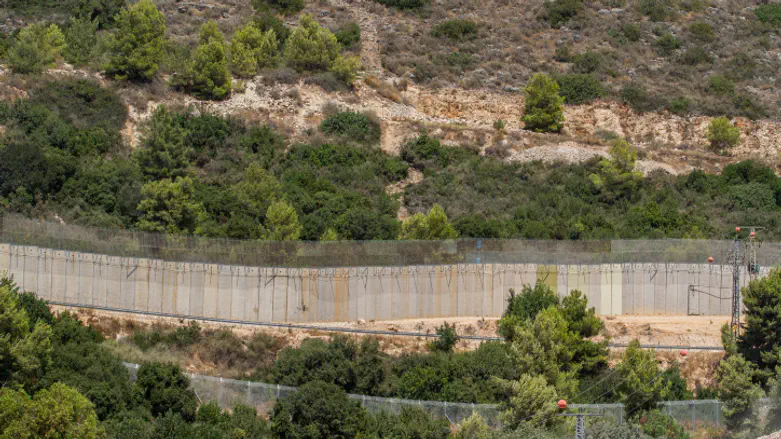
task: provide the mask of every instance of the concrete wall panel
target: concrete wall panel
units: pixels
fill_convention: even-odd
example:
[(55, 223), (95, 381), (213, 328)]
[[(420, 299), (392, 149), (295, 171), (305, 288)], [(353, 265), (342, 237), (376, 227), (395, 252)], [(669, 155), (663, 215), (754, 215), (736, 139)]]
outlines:
[(274, 281), (274, 277), (273, 268), (264, 268), (259, 269), (258, 299), (259, 307), (258, 320), (265, 322), (273, 322), (273, 303), (274, 297), (273, 293)]
[(187, 306), (192, 314), (204, 316), (204, 304), (206, 265), (199, 263), (186, 264), (190, 271), (186, 277), (189, 278), (190, 288), (188, 296), (188, 302)]
[(231, 306), (233, 285), (232, 282), (232, 266), (226, 265), (219, 265), (217, 273), (218, 273), (217, 286), (218, 295), (217, 300), (217, 317), (223, 319), (231, 319)]
[(274, 274), (273, 301), (273, 318), (275, 322), (283, 322), (287, 321), (287, 317), (288, 285), (288, 275), (289, 269), (285, 268), (273, 268)]
[(10, 275), (9, 271), (10, 267), (11, 255), (11, 245), (9, 244), (0, 243), (0, 275)]
[(219, 270), (220, 266), (215, 264), (205, 264), (204, 283), (204, 289), (203, 312), (204, 316), (214, 318), (218, 317), (218, 303), (220, 291), (219, 288), (219, 283), (220, 277)]
[(126, 309), (134, 309), (135, 303), (135, 277), (137, 274), (137, 263), (135, 258), (121, 258), (120, 265), (121, 270), (120, 287), (120, 298), (121, 308)]
[[(149, 299), (150, 277), (150, 264), (149, 260), (144, 258), (145, 259), (136, 259), (137, 269), (136, 267), (135, 286), (135, 302), (134, 306), (136, 310), (145, 311), (149, 311)], [(194, 315), (201, 316), (201, 313), (193, 313)]]

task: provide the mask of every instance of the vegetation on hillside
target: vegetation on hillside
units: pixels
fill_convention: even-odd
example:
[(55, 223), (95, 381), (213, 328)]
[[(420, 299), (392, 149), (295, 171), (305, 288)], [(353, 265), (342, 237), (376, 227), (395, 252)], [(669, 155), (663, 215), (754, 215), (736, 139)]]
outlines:
[[(41, 80), (25, 99), (0, 103), (0, 120), (6, 128), (0, 140), (0, 203), (9, 210), (30, 214), (55, 214), (78, 224), (223, 237), (257, 239), (449, 239), (459, 237), (569, 239), (656, 238), (666, 237), (723, 238), (736, 223), (764, 225), (767, 239), (779, 238), (781, 231), (773, 214), (781, 209), (781, 180), (768, 167), (749, 161), (726, 166), (718, 176), (697, 171), (675, 177), (659, 171), (643, 177), (634, 168), (638, 151), (623, 139), (614, 140), (609, 158), (577, 164), (508, 163), (466, 148), (443, 145), (425, 134), (406, 142), (397, 158), (375, 148), (382, 131), (372, 114), (336, 111), (325, 118), (311, 144), (292, 144), (271, 126), (247, 123), (241, 119), (159, 106), (144, 127), (139, 147), (129, 152), (120, 134), (128, 114), (116, 94), (87, 79)], [(422, 180), (404, 188), (404, 204), (414, 214), (404, 223), (397, 219), (400, 201), (385, 189), (406, 179), (410, 167), (422, 172)], [(735, 137), (729, 122), (724, 128), (714, 128), (714, 140)]]

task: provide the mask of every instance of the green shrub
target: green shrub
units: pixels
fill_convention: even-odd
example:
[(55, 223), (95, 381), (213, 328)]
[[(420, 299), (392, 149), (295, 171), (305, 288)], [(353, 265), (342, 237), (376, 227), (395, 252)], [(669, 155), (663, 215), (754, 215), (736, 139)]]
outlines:
[(106, 44), (109, 58), (104, 68), (107, 74), (117, 79), (142, 80), (151, 80), (158, 71), (164, 55), (165, 34), (166, 30), (165, 17), (157, 8), (151, 0), (142, 0), (127, 9), (123, 8), (116, 20), (116, 30), (108, 39)]
[(676, 50), (680, 48), (681, 44), (679, 40), (670, 33), (665, 33), (657, 39), (654, 43), (656, 47), (659, 54), (663, 56), (669, 56)]
[(508, 302), (502, 317), (499, 323), (499, 328), (498, 332), (508, 340), (513, 338), (514, 332), (514, 326), (521, 322), (534, 319), (538, 313), (549, 307), (559, 305), (559, 299), (547, 285), (537, 282), (534, 287), (525, 284), (520, 294), (516, 294), (513, 289), (509, 289), (509, 295)]
[(712, 120), (707, 129), (707, 137), (710, 143), (711, 148), (719, 152), (724, 152), (728, 149), (735, 146), (739, 143), (740, 135), (740, 129), (732, 125), (728, 119), (724, 117), (720, 117)]
[(8, 65), (14, 72), (38, 74), (55, 65), (65, 47), (65, 38), (58, 26), (53, 24), (48, 26), (39, 23), (26, 26), (19, 31), (8, 53)]
[(648, 16), (651, 21), (658, 22), (665, 21), (665, 20), (671, 12), (669, 0), (640, 0), (637, 5), (639, 12), (643, 15)]
[(436, 419), (428, 414), (425, 410), (419, 408), (403, 407), (398, 415), (384, 411), (369, 416), (367, 420), (366, 433), (365, 437), (376, 438), (443, 439), (449, 438), (450, 428), (448, 420)]
[(368, 338), (359, 341), (338, 335), (329, 342), (319, 339), (305, 339), (299, 348), (287, 347), (280, 351), (276, 361), (269, 372), (269, 378), (276, 383), (292, 386), (300, 386), (309, 382), (323, 381), (335, 384), (345, 391), (353, 393), (378, 394), (385, 377), (385, 369), (383, 365), (385, 357), (379, 350), (379, 344), (376, 339)]
[(344, 47), (348, 48), (354, 46), (360, 41), (361, 37), (361, 33), (360, 28), (358, 24), (354, 22), (349, 22), (340, 27), (335, 33), (336, 38), (339, 43)]
[(349, 56), (345, 57), (340, 55), (333, 62), (328, 73), (333, 74), (336, 79), (349, 86), (353, 84), (361, 67), (360, 57), (356, 56)]
[(84, 19), (79, 20), (71, 18), (69, 25), (65, 33), (65, 41), (66, 45), (63, 54), (66, 61), (75, 65), (83, 65), (88, 63), (93, 60), (96, 54), (98, 22)]
[(733, 81), (726, 77), (722, 75), (711, 75), (708, 80), (707, 90), (710, 92), (717, 95), (730, 95), (734, 94), (735, 90), (735, 85)]
[(604, 90), (599, 80), (593, 74), (565, 74), (555, 78), (560, 86), (560, 94), (564, 98), (566, 103), (571, 104), (582, 104), (587, 103), (599, 98), (604, 94)]
[(148, 402), (152, 415), (161, 416), (169, 412), (180, 415), (185, 419), (190, 420), (194, 419), (197, 405), (197, 399), (195, 393), (189, 389), (190, 382), (178, 365), (159, 363), (145, 363), (139, 368), (135, 385), (141, 396)]
[(380, 137), (380, 127), (377, 121), (370, 118), (367, 115), (355, 112), (339, 112), (327, 117), (322, 121), (320, 128), (324, 133), (341, 136), (359, 143), (372, 144), (379, 142)]
[(554, 53), (553, 59), (559, 62), (571, 62), (572, 57), (569, 46), (565, 45), (557, 47)]
[(427, 345), (432, 352), (452, 352), (458, 341), (458, 337), (455, 324), (451, 325), (444, 321), (444, 324), (436, 328), (436, 332), (439, 337)]
[(254, 27), (264, 33), (264, 34), (270, 30), (273, 30), (277, 38), (278, 47), (282, 48), (290, 34), (290, 30), (283, 20), (282, 20), (273, 13), (268, 11), (256, 15), (251, 22)]
[(330, 68), (339, 55), (340, 46), (334, 34), (314, 21), (311, 15), (307, 14), (300, 18), (298, 27), (292, 32), (287, 41), (285, 47), (284, 57), (288, 65), (298, 71), (324, 71)]
[(393, 7), (403, 10), (409, 10), (420, 9), (428, 4), (428, 0), (374, 0), (386, 6)]
[(406, 219), (403, 223), (400, 239), (409, 240), (440, 240), (455, 239), (458, 237), (457, 233), (450, 223), (444, 210), (440, 205), (436, 204), (429, 210), (428, 214), (421, 213), (417, 213)]
[(705, 22), (698, 21), (691, 24), (688, 30), (691, 35), (693, 39), (703, 43), (708, 43), (714, 41), (716, 38), (716, 36), (712, 26)]
[(690, 100), (685, 97), (681, 97), (671, 100), (668, 105), (667, 108), (671, 113), (683, 116), (689, 114), (690, 104)]
[[(224, 39), (215, 22), (211, 20), (201, 26), (199, 39), (201, 44), (196, 48), (191, 61), (185, 69), (172, 77), (171, 84), (176, 88), (180, 88), (202, 99), (224, 99), (229, 97), (232, 87), (232, 78), (228, 70), (228, 63)], [(275, 42), (273, 35), (268, 38)]]
[(693, 66), (706, 63), (711, 63), (712, 59), (711, 55), (706, 50), (699, 46), (694, 46), (687, 49), (681, 56), (681, 61), (683, 64)]
[(449, 20), (441, 22), (434, 26), (431, 32), (432, 36), (439, 37), (446, 37), (454, 40), (458, 40), (464, 38), (470, 38), (476, 36), (478, 28), (476, 23), (470, 20), (458, 19), (454, 20)]
[(582, 11), (584, 7), (582, 0), (546, 0), (544, 4), (547, 14), (548, 21), (552, 27), (557, 28), (566, 23), (571, 19), (578, 15)]
[(624, 23), (621, 29), (623, 34), (629, 41), (634, 42), (639, 41), (642, 35), (641, 30), (641, 26), (637, 23)]
[(549, 76), (543, 73), (536, 73), (528, 82), (524, 90), (525, 98), (525, 103), (523, 121), (525, 125), (525, 129), (540, 132), (560, 132), (563, 127), (564, 118), (563, 114), (562, 105), (564, 98), (559, 95), (559, 85)]
[(770, 24), (776, 26), (781, 24), (781, 4), (775, 3), (771, 3), (769, 4), (762, 4), (756, 7), (754, 12), (757, 17), (761, 22)]
[(732, 57), (729, 62), (726, 74), (730, 79), (737, 81), (750, 79), (756, 76), (756, 72), (757, 64), (755, 58), (750, 53), (744, 52), (739, 52)]
[(625, 86), (620, 90), (619, 95), (622, 101), (631, 107), (635, 112), (643, 112), (652, 111), (656, 109), (658, 105), (657, 101), (650, 95), (645, 87), (641, 85), (630, 83)]
[(366, 420), (366, 414), (359, 402), (350, 400), (344, 390), (334, 384), (316, 381), (303, 385), (290, 395), (277, 401), (270, 419), (274, 436), (282, 438), (319, 438), (354, 439), (363, 430)]
[(285, 15), (293, 15), (304, 9), (304, 0), (252, 0), (252, 4), (256, 11), (261, 12), (265, 12), (270, 8), (276, 10)]
[(251, 23), (243, 28), (235, 32), (231, 40), (230, 46), (231, 60), (231, 71), (238, 76), (243, 77), (252, 77), (261, 69), (275, 66), (279, 59), (279, 55), (278, 40), (274, 30), (270, 29), (264, 32), (257, 28)]
[(754, 120), (767, 117), (767, 112), (760, 104), (754, 101), (750, 95), (740, 94), (733, 97), (733, 104), (738, 115)]
[(572, 60), (573, 64), (573, 71), (576, 73), (588, 74), (598, 72), (604, 67), (605, 61), (604, 57), (602, 54), (595, 52), (588, 51), (581, 54), (575, 55)]

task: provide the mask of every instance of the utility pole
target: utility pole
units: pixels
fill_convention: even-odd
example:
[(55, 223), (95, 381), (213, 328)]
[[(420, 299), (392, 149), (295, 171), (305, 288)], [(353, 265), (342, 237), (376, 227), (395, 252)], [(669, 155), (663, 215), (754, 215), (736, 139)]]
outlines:
[(759, 276), (760, 267), (758, 263), (757, 252), (760, 243), (756, 238), (756, 232), (764, 227), (748, 226), (750, 232), (742, 247), (741, 245), (740, 234), (742, 227), (735, 227), (736, 234), (730, 254), (729, 260), (733, 267), (733, 281), (732, 310), (731, 325), (733, 336), (737, 339), (740, 332), (740, 317), (741, 311), (740, 288), (740, 271), (745, 262), (750, 281), (755, 279)]
[[(561, 413), (557, 416), (568, 417), (576, 417), (575, 435), (575, 439), (586, 439), (586, 425), (585, 421), (586, 417), (600, 417), (604, 416), (600, 413), (584, 413), (581, 407), (577, 413)], [(561, 399), (557, 404), (559, 409), (563, 410), (567, 408), (567, 402)]]

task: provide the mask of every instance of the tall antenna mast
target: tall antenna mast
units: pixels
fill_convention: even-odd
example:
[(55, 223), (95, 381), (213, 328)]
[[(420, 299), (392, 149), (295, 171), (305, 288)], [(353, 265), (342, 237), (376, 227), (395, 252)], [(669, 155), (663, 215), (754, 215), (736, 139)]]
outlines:
[(743, 252), (741, 252), (741, 244), (740, 237), (741, 227), (735, 227), (736, 234), (730, 254), (729, 259), (733, 267), (733, 285), (731, 326), (733, 335), (737, 340), (740, 332), (740, 318), (741, 310), (740, 287), (740, 270), (745, 262), (750, 281), (754, 280), (759, 276), (760, 268), (758, 263), (757, 250), (761, 243), (756, 237), (756, 231), (763, 229), (763, 227), (749, 226), (744, 228), (750, 229), (749, 237), (745, 240)]
[(743, 254), (741, 254), (741, 248), (739, 236), (741, 230), (740, 226), (735, 228), (736, 233), (732, 248), (730, 252), (729, 260), (733, 267), (733, 288), (731, 314), (731, 327), (734, 337), (737, 338), (739, 333), (740, 317), (740, 270), (743, 263)]

